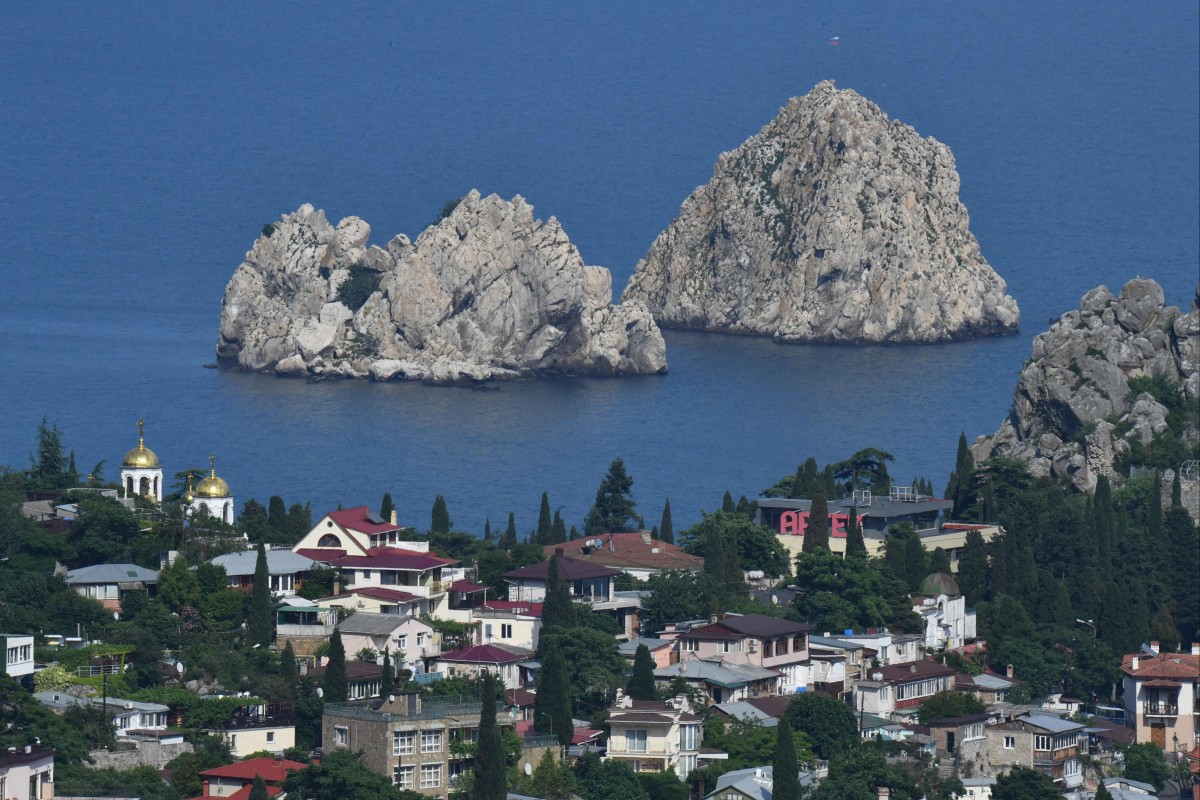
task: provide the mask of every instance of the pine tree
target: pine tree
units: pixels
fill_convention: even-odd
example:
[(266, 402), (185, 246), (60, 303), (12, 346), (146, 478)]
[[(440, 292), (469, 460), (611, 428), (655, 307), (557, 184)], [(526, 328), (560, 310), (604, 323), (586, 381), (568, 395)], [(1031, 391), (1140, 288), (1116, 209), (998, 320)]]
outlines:
[(566, 666), (555, 635), (545, 636), (544, 629), (540, 643), (543, 652), (540, 656), (541, 667), (538, 677), (534, 711), (534, 730), (539, 733), (549, 733), (557, 737), (561, 745), (568, 746), (573, 735), (572, 704)]
[(572, 525), (569, 533), (568, 540), (573, 541), (582, 537), (575, 525)]
[(736, 510), (736, 504), (730, 492), (728, 490), (723, 494), (722, 505), (722, 511), (729, 513), (734, 513)]
[(552, 536), (551, 543), (556, 544), (566, 543), (567, 539), (567, 531), (565, 523), (559, 510), (555, 510), (552, 523)]
[(550, 559), (547, 567), (546, 590), (542, 611), (542, 635), (559, 632), (574, 625), (576, 620), (575, 607), (571, 600), (569, 587), (561, 577), (559, 557), (556, 553)]
[(508, 524), (498, 543), (499, 549), (506, 551), (512, 550), (517, 545), (517, 530), (515, 520), (515, 514), (510, 512), (508, 518)]
[(381, 501), (380, 516), (384, 521), (389, 521), (395, 509), (392, 497), (389, 492), (385, 492)]
[(348, 681), (346, 669), (346, 655), (340, 631), (336, 629), (330, 639), (328, 655), (328, 660), (322, 680), (323, 697), (326, 703), (341, 703), (346, 702), (348, 695)]
[(626, 694), (636, 700), (657, 700), (657, 693), (654, 672), (654, 663), (649, 650), (644, 644), (639, 644), (636, 650), (632, 672), (626, 684)]
[(665, 503), (659, 528), (659, 534), (662, 541), (673, 544), (674, 542), (674, 534), (671, 513), (670, 501), (668, 497)]
[(772, 761), (772, 800), (800, 800), (802, 794), (799, 779), (799, 765), (795, 750), (791, 723), (785, 715), (776, 726), (776, 738)]
[(633, 479), (627, 473), (622, 459), (618, 458), (611, 463), (607, 474), (598, 488), (594, 504), (585, 517), (584, 526), (585, 534), (589, 536), (618, 532), (628, 532), (636, 529), (635, 503), (631, 494)]
[(256, 774), (252, 783), (251, 790), (247, 800), (270, 800), (267, 785), (262, 775)]
[(807, 525), (805, 529), (802, 546), (802, 551), (808, 553), (820, 549), (829, 550), (829, 515), (827, 499), (823, 494), (818, 493), (813, 496)]
[(497, 703), (497, 689), (495, 678), (491, 672), (485, 672), (482, 681), (482, 702), (474, 767), (474, 780), (471, 791), (471, 800), (507, 800), (507, 779), (505, 757), (499, 728), (496, 721)]
[(533, 540), (536, 544), (543, 545), (552, 543), (553, 533), (553, 523), (550, 506), (548, 498), (548, 493), (543, 492), (540, 504), (537, 527)]
[(436, 496), (432, 509), (430, 533), (447, 533), (451, 530), (452, 524), (444, 497), (440, 494)]
[(288, 529), (287, 508), (283, 500), (280, 496), (271, 496), (268, 503), (268, 523), (277, 533), (287, 535)]
[(392, 694), (395, 687), (395, 669), (391, 657), (389, 647), (385, 647), (382, 664), (382, 672), (380, 692), (381, 696), (385, 698)]
[(485, 543), (493, 543), (493, 535), (490, 524), (490, 518), (485, 519), (485, 524), (483, 538)]
[(976, 604), (985, 600), (988, 563), (986, 545), (979, 531), (973, 529), (967, 533), (964, 549), (959, 561), (957, 580), (961, 591), (965, 597), (968, 604)]
[(260, 542), (258, 546), (247, 625), (248, 640), (251, 645), (259, 645), (265, 648), (271, 643), (273, 624), (272, 626), (273, 607), (270, 584), (270, 577), (264, 544)]
[(704, 549), (703, 554), (704, 559), (703, 572), (709, 585), (709, 605), (712, 610), (721, 610), (726, 604), (725, 600), (728, 595), (728, 590), (725, 579), (725, 548), (717, 529), (714, 525), (706, 531), (703, 545)]
[(1171, 504), (1172, 508), (1182, 507), (1182, 491), (1180, 470), (1176, 469), (1172, 483)]
[(851, 558), (867, 558), (867, 552), (861, 524), (857, 510), (857, 506), (852, 506), (847, 526), (846, 557)]
[(749, 500), (746, 496), (741, 495), (737, 503), (736, 512), (752, 520), (756, 515), (757, 506)]

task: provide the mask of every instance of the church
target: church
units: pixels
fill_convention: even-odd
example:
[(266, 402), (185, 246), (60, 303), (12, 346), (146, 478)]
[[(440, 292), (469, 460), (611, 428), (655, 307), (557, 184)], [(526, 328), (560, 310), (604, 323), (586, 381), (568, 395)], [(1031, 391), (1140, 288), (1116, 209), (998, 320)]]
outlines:
[[(120, 480), (127, 500), (138, 497), (161, 504), (163, 500), (163, 469), (156, 453), (146, 446), (144, 434), (145, 422), (140, 418), (137, 423), (139, 435), (138, 446), (125, 454), (121, 464)], [(183, 498), (189, 516), (206, 515), (231, 525), (235, 517), (235, 503), (229, 484), (217, 475), (215, 469), (215, 454), (210, 454), (210, 473), (192, 488), (192, 475), (188, 474), (188, 486)]]

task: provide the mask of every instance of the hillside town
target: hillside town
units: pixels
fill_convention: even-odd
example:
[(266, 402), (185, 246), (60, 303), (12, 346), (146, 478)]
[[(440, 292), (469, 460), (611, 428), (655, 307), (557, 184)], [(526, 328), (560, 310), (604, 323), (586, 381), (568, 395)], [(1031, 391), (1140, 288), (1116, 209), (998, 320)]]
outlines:
[(1200, 798), (1200, 612), (1196, 525), (1181, 500), (1200, 475), (1196, 462), (1141, 472), (1083, 496), (1004, 458), (975, 463), (964, 438), (946, 492), (925, 477), (900, 485), (888, 474), (889, 454), (868, 447), (823, 468), (812, 459), (751, 498), (729, 494), (692, 526), (676, 532), (669, 501), (647, 521), (622, 461), (613, 461), (581, 526), (569, 525), (542, 494), (536, 529), (487, 525), (482, 533), (455, 530), (445, 498), (435, 498), (429, 522), (399, 519), (393, 499), (321, 510), (274, 496), (265, 504), (235, 494), (238, 453), (209, 454), (205, 470), (161, 464), (142, 420), (114, 479), (79, 473), (57, 427), (42, 423), (31, 469), (0, 473), (0, 799), (34, 800), (71, 797), (190, 798), (650, 798), (709, 800), (1032, 798)]

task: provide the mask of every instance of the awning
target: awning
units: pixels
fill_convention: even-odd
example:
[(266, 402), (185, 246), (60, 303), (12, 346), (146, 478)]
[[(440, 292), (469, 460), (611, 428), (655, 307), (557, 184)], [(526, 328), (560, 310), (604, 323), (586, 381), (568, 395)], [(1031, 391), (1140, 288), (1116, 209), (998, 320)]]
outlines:
[(1181, 682), (1167, 679), (1152, 679), (1141, 684), (1145, 687), (1154, 688), (1173, 688), (1178, 689), (1182, 687)]
[(452, 591), (468, 593), (483, 591), (490, 587), (465, 580), (460, 580), (451, 584), (450, 589)]

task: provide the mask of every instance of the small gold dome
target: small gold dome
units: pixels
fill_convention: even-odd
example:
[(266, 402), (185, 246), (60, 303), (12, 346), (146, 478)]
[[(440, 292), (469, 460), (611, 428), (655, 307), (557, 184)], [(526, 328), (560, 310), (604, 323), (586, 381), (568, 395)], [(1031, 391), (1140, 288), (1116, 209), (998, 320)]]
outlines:
[(138, 447), (127, 452), (122, 461), (122, 467), (136, 469), (157, 469), (161, 466), (157, 455), (151, 450), (145, 447), (143, 434), (144, 420), (138, 419), (139, 439)]
[(215, 469), (215, 454), (210, 456), (210, 476), (205, 478), (195, 487), (194, 494), (197, 497), (223, 498), (231, 496), (230, 487), (224, 480), (216, 476)]

